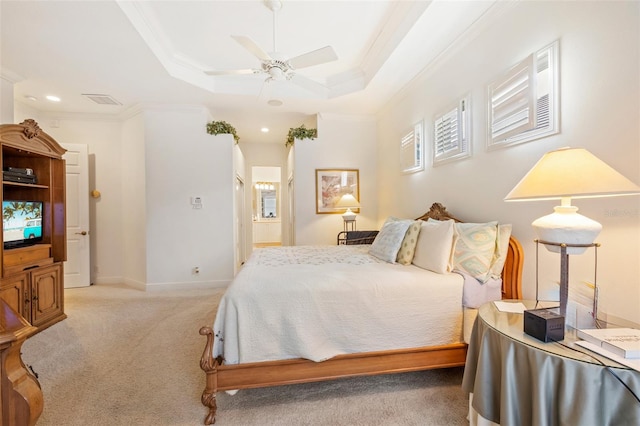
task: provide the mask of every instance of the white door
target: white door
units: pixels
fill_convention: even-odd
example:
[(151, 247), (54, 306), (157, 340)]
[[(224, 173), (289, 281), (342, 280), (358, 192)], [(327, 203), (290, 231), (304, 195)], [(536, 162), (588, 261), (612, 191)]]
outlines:
[(236, 186), (235, 190), (236, 210), (236, 265), (235, 272), (237, 272), (244, 263), (246, 255), (245, 250), (245, 232), (244, 228), (245, 206), (244, 181), (238, 176), (236, 176)]
[(90, 251), (89, 216), (88, 145), (78, 144), (61, 144), (67, 151), (63, 157), (66, 161), (66, 202), (67, 260), (64, 265), (64, 288), (90, 286)]
[(295, 245), (295, 208), (294, 187), (294, 183), (293, 176), (291, 176), (288, 181), (288, 202), (289, 212), (288, 225), (289, 229), (288, 236), (288, 245)]

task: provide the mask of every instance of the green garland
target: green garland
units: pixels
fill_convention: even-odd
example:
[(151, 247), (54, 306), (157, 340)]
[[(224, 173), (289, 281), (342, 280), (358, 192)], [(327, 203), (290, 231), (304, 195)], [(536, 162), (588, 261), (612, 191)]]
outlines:
[(299, 139), (300, 140), (305, 139), (309, 139), (314, 140), (317, 136), (317, 129), (313, 128), (314, 129), (307, 129), (304, 124), (297, 128), (290, 128), (288, 133), (286, 142), (285, 146), (293, 146), (295, 139)]
[(233, 135), (236, 145), (239, 141), (239, 137), (236, 132), (236, 129), (230, 124), (225, 121), (213, 121), (206, 124), (208, 134), (216, 135), (221, 134), (229, 134)]

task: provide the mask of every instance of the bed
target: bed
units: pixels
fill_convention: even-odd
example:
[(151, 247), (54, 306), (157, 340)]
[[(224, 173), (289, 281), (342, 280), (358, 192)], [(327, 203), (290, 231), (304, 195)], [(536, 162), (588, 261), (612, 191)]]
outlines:
[[(203, 405), (209, 409), (204, 424), (215, 424), (217, 392), (336, 379), (353, 376), (384, 374), (461, 366), (465, 365), (467, 346), (464, 329), (471, 329), (476, 309), (465, 307), (469, 282), (477, 280), (455, 272), (438, 273), (418, 267), (419, 247), (415, 248), (415, 263), (400, 265), (396, 261), (387, 262), (369, 254), (378, 249), (392, 226), (403, 232), (401, 224), (388, 220), (382, 228), (378, 241), (371, 246), (346, 245), (319, 247), (285, 247), (278, 249), (261, 249), (254, 253), (226, 291), (219, 306), (214, 326), (201, 327), (200, 334), (207, 337), (200, 365), (206, 374), (206, 386), (201, 399)], [(521, 299), (522, 248), (509, 229), (508, 238), (504, 239), (499, 280), (492, 281), (488, 274), (485, 283), (497, 283), (498, 299)], [(440, 231), (446, 227), (467, 225), (455, 218), (439, 203), (435, 203), (427, 213), (411, 223), (422, 228), (419, 238), (427, 238), (427, 225)], [(425, 303), (436, 290), (443, 293), (431, 307), (418, 312), (423, 299)], [(429, 291), (423, 290), (428, 280)], [(329, 295), (328, 301), (322, 298), (325, 293)], [(404, 227), (408, 241), (410, 232)], [(401, 333), (395, 332), (402, 323)], [(472, 287), (486, 289), (488, 285)]]

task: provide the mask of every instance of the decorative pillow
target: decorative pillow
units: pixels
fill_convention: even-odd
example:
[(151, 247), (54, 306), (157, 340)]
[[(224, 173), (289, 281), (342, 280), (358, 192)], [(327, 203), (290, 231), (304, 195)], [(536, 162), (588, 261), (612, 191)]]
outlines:
[(467, 273), (484, 284), (491, 276), (491, 267), (496, 247), (497, 221), (485, 223), (456, 223), (455, 226), (458, 234), (458, 238), (455, 246), (454, 255), (454, 270), (459, 270)]
[(413, 259), (417, 242), (421, 228), (421, 224), (423, 221), (419, 220), (417, 221), (412, 221), (412, 222), (406, 232), (397, 255), (396, 262), (405, 265), (410, 265)]
[(430, 219), (422, 223), (412, 263), (418, 267), (438, 273), (444, 273), (451, 272), (452, 268), (452, 255), (453, 249), (456, 239), (456, 232), (453, 220), (439, 221)]
[(372, 244), (369, 253), (379, 259), (391, 263), (395, 263), (396, 261), (397, 255), (407, 230), (413, 222), (412, 220), (400, 220), (393, 218), (388, 218), (377, 235)]
[(496, 246), (490, 270), (492, 278), (497, 279), (501, 277), (502, 272), (507, 255), (512, 228), (512, 224), (500, 224), (497, 228)]

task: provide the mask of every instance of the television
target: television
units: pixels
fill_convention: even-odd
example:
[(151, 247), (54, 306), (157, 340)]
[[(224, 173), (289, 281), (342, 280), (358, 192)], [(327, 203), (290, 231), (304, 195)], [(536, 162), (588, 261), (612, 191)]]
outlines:
[(3, 228), (3, 238), (4, 248), (8, 249), (27, 246), (41, 242), (43, 238), (43, 225), (42, 221), (43, 205), (42, 201), (4, 200), (2, 204)]

